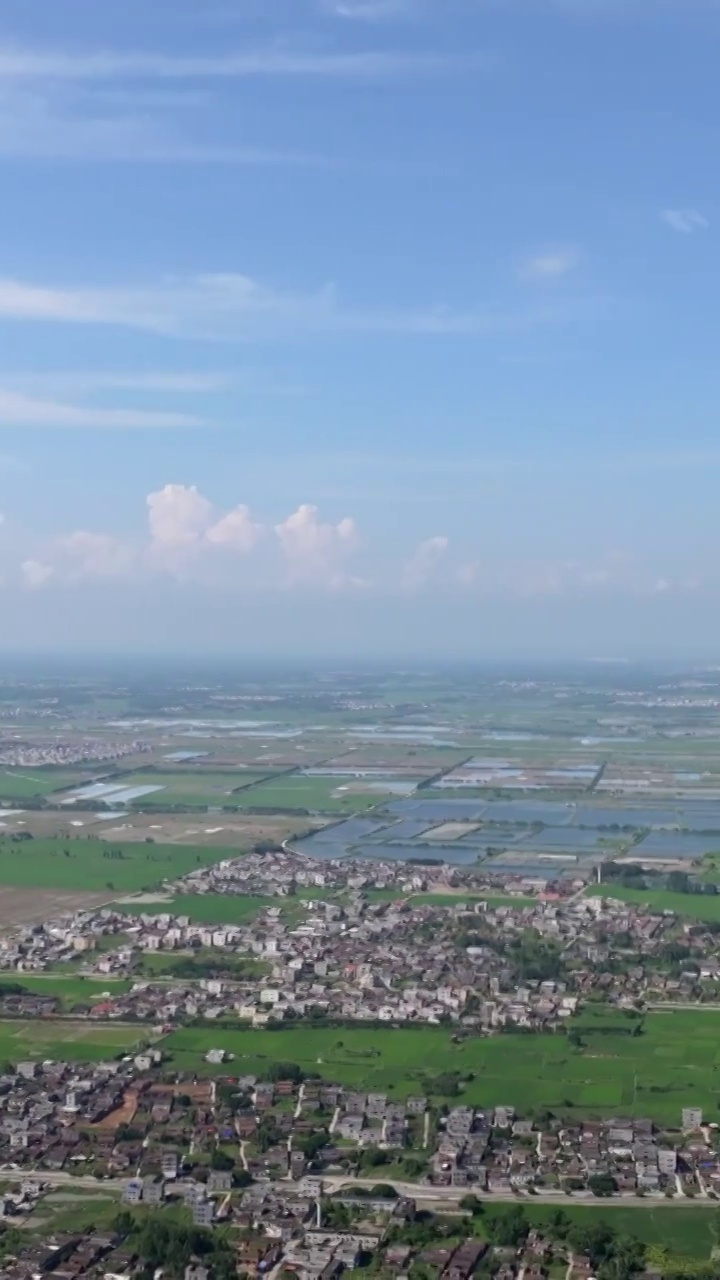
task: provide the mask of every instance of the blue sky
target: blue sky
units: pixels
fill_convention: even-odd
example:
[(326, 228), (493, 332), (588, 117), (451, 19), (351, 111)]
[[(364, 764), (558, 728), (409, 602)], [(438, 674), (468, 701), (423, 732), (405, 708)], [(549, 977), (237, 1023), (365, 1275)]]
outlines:
[(178, 649), (236, 652), (713, 655), (720, 609), (716, 546), (720, 452), (715, 318), (718, 242), (716, 53), (720, 12), (713, 0), (214, 0), (5, 0), (0, 17), (0, 587), (4, 647)]

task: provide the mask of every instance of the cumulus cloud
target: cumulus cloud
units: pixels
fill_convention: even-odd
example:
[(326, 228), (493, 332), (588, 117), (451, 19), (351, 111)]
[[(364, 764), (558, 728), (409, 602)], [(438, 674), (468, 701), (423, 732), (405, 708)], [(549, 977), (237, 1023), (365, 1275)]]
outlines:
[(245, 504), (241, 504), (218, 520), (206, 530), (205, 537), (208, 544), (212, 546), (223, 547), (245, 553), (252, 551), (264, 534), (264, 525), (253, 521), (249, 508)]
[(340, 586), (350, 581), (342, 568), (343, 558), (358, 545), (358, 535), (354, 520), (347, 516), (336, 524), (324, 523), (319, 519), (318, 507), (310, 504), (303, 504), (284, 521), (275, 526), (275, 532), (288, 565), (288, 577), (290, 581), (311, 581), (325, 583), (331, 586)]
[(37, 590), (46, 585), (54, 576), (53, 566), (34, 559), (27, 559), (20, 565), (21, 575), (24, 585), (31, 590)]
[(137, 563), (137, 551), (136, 546), (108, 534), (79, 530), (67, 536), (57, 539), (55, 545), (64, 563), (65, 573), (69, 581), (82, 581), (90, 579), (109, 579), (126, 577), (134, 571)]
[(678, 209), (666, 209), (661, 212), (661, 217), (668, 227), (678, 233), (688, 235), (707, 230), (711, 227), (709, 220), (702, 214), (694, 208), (682, 208)]
[(154, 546), (161, 549), (171, 549), (196, 546), (212, 522), (215, 510), (213, 504), (199, 492), (196, 486), (186, 486), (178, 484), (167, 484), (164, 488), (147, 496), (148, 520), (151, 537)]
[(162, 489), (149, 494), (146, 500), (152, 552), (162, 559), (179, 567), (209, 548), (224, 548), (241, 553), (251, 552), (264, 535), (264, 525), (254, 522), (248, 507), (243, 504), (224, 514), (220, 514), (212, 502), (199, 492), (196, 486), (169, 484)]
[[(70, 584), (89, 580), (128, 578), (141, 580), (159, 574), (169, 574), (182, 580), (219, 580), (231, 570), (234, 582), (240, 560), (251, 561), (256, 567), (245, 580), (281, 585), (300, 582), (332, 589), (364, 585), (364, 580), (348, 572), (345, 559), (360, 545), (354, 520), (347, 516), (335, 524), (323, 521), (316, 506), (304, 504), (271, 529), (253, 517), (249, 507), (243, 503), (223, 512), (195, 486), (170, 483), (146, 496), (147, 533), (131, 541), (102, 532), (79, 530), (52, 540), (40, 558), (26, 561), (21, 570), (25, 585), (39, 588), (53, 578)], [(259, 561), (253, 556), (262, 542), (266, 545)]]
[(404, 585), (411, 590), (418, 589), (426, 585), (432, 577), (448, 551), (450, 543), (448, 538), (444, 536), (435, 536), (422, 541), (406, 563), (403, 576)]

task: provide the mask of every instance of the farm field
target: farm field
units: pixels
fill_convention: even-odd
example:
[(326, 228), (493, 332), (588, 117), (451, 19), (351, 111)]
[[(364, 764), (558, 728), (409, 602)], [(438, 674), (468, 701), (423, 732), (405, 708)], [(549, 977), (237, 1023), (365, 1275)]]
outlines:
[(219, 948), (208, 948), (186, 953), (153, 952), (143, 954), (139, 967), (139, 975), (145, 978), (154, 979), (179, 977), (192, 981), (201, 979), (216, 973), (226, 974), (229, 980), (246, 982), (262, 978), (266, 975), (270, 967), (267, 963), (253, 957), (240, 956), (236, 953)]
[(214, 925), (228, 925), (243, 924), (255, 918), (265, 907), (282, 905), (287, 899), (249, 895), (200, 894), (184, 894), (165, 902), (151, 903), (127, 903), (116, 904), (118, 909), (131, 914), (148, 914), (152, 915), (171, 914), (188, 916), (192, 923)]
[[(660, 1204), (650, 1207), (625, 1207), (606, 1203), (587, 1205), (568, 1203), (566, 1197), (558, 1197), (558, 1205), (537, 1205), (523, 1201), (523, 1209), (532, 1225), (542, 1226), (559, 1209), (575, 1223), (590, 1225), (603, 1221), (620, 1233), (635, 1236), (647, 1245), (658, 1245), (666, 1248), (669, 1254), (707, 1260), (716, 1241), (713, 1229), (716, 1224), (717, 1209), (674, 1205), (670, 1208)], [(504, 1206), (492, 1206), (492, 1214), (502, 1213)]]
[(632, 889), (617, 885), (593, 885), (587, 891), (587, 896), (614, 898), (625, 902), (645, 905), (655, 911), (671, 911), (678, 915), (701, 921), (720, 922), (720, 894), (687, 894), (661, 890)]
[(0, 1061), (14, 1063), (30, 1059), (52, 1059), (68, 1061), (101, 1061), (131, 1050), (143, 1037), (143, 1027), (100, 1024), (92, 1022), (48, 1019), (28, 1021), (14, 1020), (0, 1021)]
[(117, 893), (147, 890), (167, 880), (177, 878), (201, 866), (240, 856), (243, 850), (218, 847), (167, 845), (149, 843), (117, 844), (85, 836), (26, 840), (0, 839), (0, 886), (42, 887), (44, 891), (55, 889), (76, 889), (80, 891), (107, 891), (108, 896)]
[(133, 809), (145, 810), (154, 809), (162, 811), (169, 806), (179, 805), (198, 808), (211, 807), (219, 808), (237, 803), (236, 789), (254, 785), (266, 777), (268, 773), (240, 770), (217, 772), (206, 772), (201, 769), (166, 772), (147, 769), (122, 777), (122, 783), (129, 788), (148, 786), (162, 787), (162, 790), (136, 799), (132, 804)]
[[(564, 1035), (520, 1035), (473, 1038), (454, 1045), (451, 1032), (441, 1028), (375, 1029), (367, 1028), (297, 1029), (281, 1031), (182, 1029), (163, 1042), (179, 1069), (208, 1072), (202, 1056), (209, 1047), (221, 1047), (236, 1057), (229, 1071), (260, 1073), (272, 1062), (291, 1061), (341, 1083), (391, 1091), (400, 1098), (428, 1086), (428, 1077), (456, 1071), (464, 1077), (461, 1100), (477, 1106), (513, 1105), (521, 1109), (546, 1106), (560, 1113), (581, 1116), (637, 1115), (672, 1125), (679, 1124), (682, 1106), (700, 1105), (708, 1116), (717, 1114), (720, 1097), (720, 1015), (707, 1011), (700, 1018), (692, 1012), (653, 1012), (640, 1021), (604, 1007), (578, 1020), (582, 1047), (573, 1047)], [(218, 1069), (227, 1075), (228, 1065)]]
[(51, 794), (82, 783), (87, 778), (90, 771), (72, 772), (51, 767), (32, 767), (34, 768), (0, 770), (0, 802), (5, 803), (12, 801), (20, 801), (45, 797)]
[(12, 974), (8, 980), (19, 984), (24, 990), (40, 996), (58, 997), (62, 1002), (65, 1009), (70, 1010), (79, 1005), (87, 1005), (99, 1002), (106, 993), (111, 997), (123, 994), (131, 988), (132, 980), (109, 978), (103, 975), (96, 977), (68, 974), (68, 976)]
[(465, 894), (420, 893), (412, 895), (410, 900), (413, 905), (459, 906), (483, 901), (491, 908), (509, 906), (520, 908), (537, 905), (537, 899), (532, 897), (497, 894)]
[(262, 808), (282, 810), (298, 809), (331, 813), (347, 813), (376, 806), (391, 797), (389, 793), (355, 790), (357, 783), (349, 783), (347, 779), (307, 777), (300, 775), (288, 775), (273, 781), (265, 782), (240, 793), (234, 798), (240, 808)]

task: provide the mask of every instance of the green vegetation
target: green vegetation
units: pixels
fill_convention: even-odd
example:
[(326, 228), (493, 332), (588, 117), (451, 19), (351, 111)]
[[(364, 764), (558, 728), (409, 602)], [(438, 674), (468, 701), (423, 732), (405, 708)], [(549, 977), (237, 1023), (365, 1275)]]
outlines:
[(490, 908), (509, 906), (519, 908), (537, 906), (537, 898), (497, 894), (464, 894), (420, 893), (412, 895), (410, 901), (412, 905), (420, 905), (457, 906), (470, 905), (479, 901), (486, 902)]
[(126, 787), (158, 786), (164, 789), (138, 798), (130, 804), (133, 809), (166, 811), (174, 807), (207, 809), (237, 806), (241, 793), (236, 789), (252, 786), (267, 777), (267, 773), (239, 770), (212, 772), (201, 769), (164, 772), (149, 768), (118, 779)]
[(104, 976), (90, 977), (69, 975), (65, 977), (20, 974), (12, 977), (12, 982), (24, 991), (41, 996), (56, 997), (60, 999), (64, 1009), (71, 1010), (77, 1006), (98, 1003), (106, 992), (112, 997), (123, 994), (129, 990), (132, 984), (130, 980), (108, 978)]
[(0, 885), (54, 889), (76, 889), (80, 891), (107, 891), (110, 898), (114, 892), (121, 893), (149, 890), (168, 880), (177, 878), (197, 868), (240, 856), (243, 850), (193, 845), (165, 845), (152, 842), (117, 843), (81, 836), (40, 839), (25, 839), (10, 836), (0, 839)]
[(294, 773), (253, 787), (238, 794), (234, 799), (242, 809), (293, 810), (335, 813), (353, 812), (375, 806), (392, 797), (380, 792), (347, 790), (348, 779), (307, 777)]
[(186, 1268), (193, 1260), (200, 1259), (211, 1266), (214, 1280), (235, 1280), (237, 1267), (233, 1251), (225, 1233), (221, 1231), (213, 1232), (171, 1221), (165, 1211), (153, 1213), (144, 1218), (125, 1209), (113, 1220), (113, 1228), (122, 1236), (128, 1237), (142, 1264), (141, 1280), (151, 1280), (154, 1275), (161, 1274), (172, 1280), (183, 1280)]
[(264, 1073), (274, 1061), (295, 1061), (305, 1070), (345, 1084), (388, 1090), (398, 1097), (426, 1090), (481, 1106), (513, 1104), (525, 1111), (548, 1108), (560, 1114), (609, 1116), (618, 1113), (652, 1118), (677, 1125), (682, 1106), (699, 1105), (709, 1117), (717, 1112), (720, 1101), (720, 1015), (707, 1010), (700, 1018), (692, 1011), (654, 1012), (642, 1018), (606, 1010), (579, 1019), (573, 1041), (563, 1034), (521, 1034), (454, 1041), (452, 1032), (442, 1028), (315, 1028), (304, 1026), (288, 1030), (228, 1030), (215, 1027), (178, 1030), (163, 1043), (179, 1070), (208, 1072), (202, 1056), (209, 1047), (219, 1047), (234, 1055), (237, 1072)]
[(43, 798), (54, 792), (80, 785), (87, 780), (88, 771), (79, 774), (51, 767), (34, 767), (30, 769), (18, 769), (0, 770), (0, 801), (4, 804), (15, 801), (25, 801)]
[(673, 892), (668, 890), (638, 889), (615, 884), (609, 885), (593, 885), (587, 891), (587, 896), (600, 896), (638, 904), (657, 912), (670, 911), (680, 916), (713, 923), (720, 922), (720, 894), (697, 894)]
[(102, 1188), (96, 1193), (72, 1186), (67, 1190), (52, 1192), (40, 1201), (35, 1212), (28, 1220), (28, 1226), (31, 1231), (35, 1225), (34, 1220), (35, 1214), (42, 1223), (44, 1231), (60, 1232), (67, 1231), (82, 1231), (92, 1227), (102, 1229), (110, 1226), (118, 1212), (119, 1202), (118, 1195)]
[(53, 1019), (31, 1021), (15, 1020), (0, 1021), (0, 1062), (15, 1062), (33, 1059), (49, 1059), (71, 1061), (100, 1061), (113, 1058), (121, 1053), (130, 1051), (142, 1037), (143, 1028), (123, 1025)]
[(168, 977), (195, 980), (206, 978), (224, 977), (234, 981), (250, 981), (264, 976), (268, 971), (268, 964), (254, 958), (239, 956), (233, 952), (214, 948), (183, 955), (164, 952), (145, 953), (140, 961), (139, 970), (145, 977)]
[[(648, 1246), (663, 1245), (672, 1254), (707, 1260), (715, 1243), (720, 1209), (658, 1204), (639, 1207), (626, 1207), (605, 1203), (600, 1206), (573, 1204), (563, 1200), (558, 1207), (546, 1204), (536, 1205), (530, 1200), (522, 1206), (530, 1224), (547, 1229), (561, 1212), (572, 1224), (581, 1227), (590, 1227), (599, 1222), (605, 1223), (618, 1233), (634, 1236)], [(486, 1212), (501, 1216), (512, 1206), (486, 1205)]]
[(287, 899), (251, 895), (197, 894), (177, 895), (167, 902), (149, 903), (128, 903), (118, 904), (118, 909), (129, 914), (141, 914), (158, 915), (167, 913), (189, 917), (191, 923), (214, 925), (240, 925), (252, 920), (267, 906), (281, 906)]

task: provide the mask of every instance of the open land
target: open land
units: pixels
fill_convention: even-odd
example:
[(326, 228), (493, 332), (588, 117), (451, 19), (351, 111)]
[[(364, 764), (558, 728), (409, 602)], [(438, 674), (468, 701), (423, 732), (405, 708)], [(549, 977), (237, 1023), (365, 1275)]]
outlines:
[(614, 898), (625, 902), (643, 905), (656, 912), (671, 912), (678, 916), (701, 921), (720, 922), (720, 894), (682, 893), (656, 889), (637, 889), (622, 885), (592, 885), (587, 891), (587, 896)]
[(211, 924), (241, 924), (253, 919), (266, 907), (278, 905), (282, 900), (257, 895), (183, 894), (162, 902), (150, 903), (141, 903), (126, 902), (118, 905), (130, 914), (170, 914), (188, 917), (192, 923)]
[(645, 1018), (641, 1035), (633, 1037), (618, 1010), (613, 1026), (583, 1027), (583, 1048), (573, 1049), (563, 1035), (508, 1036), (473, 1038), (454, 1044), (451, 1032), (441, 1029), (301, 1029), (289, 1031), (228, 1030), (224, 1028), (178, 1030), (163, 1043), (180, 1069), (198, 1071), (208, 1046), (219, 1047), (234, 1055), (234, 1071), (259, 1074), (273, 1063), (292, 1061), (333, 1081), (391, 1092), (401, 1098), (422, 1090), (431, 1076), (450, 1072), (473, 1073), (462, 1088), (463, 1103), (480, 1107), (502, 1106), (517, 1100), (523, 1108), (546, 1107), (567, 1114), (607, 1116), (618, 1114), (645, 1116), (668, 1123), (678, 1122), (682, 1106), (701, 1105), (708, 1115), (717, 1113), (720, 1096), (720, 1016), (708, 1012), (700, 1019), (691, 1012), (652, 1012)]
[(100, 1061), (113, 1058), (132, 1049), (142, 1037), (144, 1029), (130, 1026), (99, 1024), (89, 1022), (47, 1019), (29, 1021), (17, 1020), (0, 1022), (0, 1062), (14, 1062), (23, 1059), (50, 1059), (58, 1061)]
[(73, 839), (38, 839), (18, 841), (0, 838), (0, 885), (30, 888), (42, 886), (44, 892), (56, 889), (103, 892), (106, 898), (114, 893), (146, 890), (194, 870), (199, 866), (239, 856), (241, 850), (224, 847), (210, 848), (202, 845), (182, 846), (176, 845), (111, 843), (93, 838), (77, 837)]
[(72, 911), (95, 906), (108, 901), (112, 894), (107, 890), (89, 891), (79, 888), (74, 889), (19, 887), (13, 887), (6, 884), (0, 888), (0, 927), (40, 923)]

